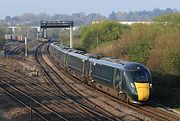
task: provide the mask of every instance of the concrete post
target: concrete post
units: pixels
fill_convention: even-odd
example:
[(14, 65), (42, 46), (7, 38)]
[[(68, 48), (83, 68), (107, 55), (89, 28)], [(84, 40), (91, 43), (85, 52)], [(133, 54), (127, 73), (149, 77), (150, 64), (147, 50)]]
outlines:
[(70, 48), (73, 48), (73, 26), (70, 26)]
[(37, 41), (39, 37), (39, 33), (37, 31), (36, 36)]
[(27, 43), (27, 37), (25, 37), (25, 57), (27, 57), (27, 52), (28, 48)]
[(35, 28), (37, 29), (36, 31), (36, 35), (37, 41), (39, 39), (39, 35), (41, 31), (41, 28), (39, 27)]
[(46, 39), (47, 39), (47, 28), (43, 28), (43, 38)]

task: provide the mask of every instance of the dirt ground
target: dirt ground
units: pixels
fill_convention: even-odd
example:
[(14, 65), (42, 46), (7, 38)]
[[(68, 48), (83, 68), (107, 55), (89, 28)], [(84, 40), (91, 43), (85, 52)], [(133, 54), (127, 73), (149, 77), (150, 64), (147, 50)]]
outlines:
[(35, 63), (32, 56), (30, 56), (24, 60), (23, 58), (15, 57), (11, 58), (1, 57), (0, 60), (0, 67), (6, 68), (12, 70), (16, 72), (18, 72), (24, 75), (31, 76), (36, 76), (40, 71)]
[[(20, 57), (0, 57), (0, 68), (4, 68), (9, 69), (13, 71), (17, 72), (23, 75), (36, 77), (38, 73), (40, 75), (39, 73), (40, 71), (36, 64), (36, 63), (33, 56), (34, 55), (33, 52), (36, 47), (39, 43), (38, 41), (34, 41), (31, 43), (29, 43), (28, 50), (29, 48), (29, 53), (28, 57), (24, 58)], [(7, 94), (0, 90), (0, 121), (20, 121), (29, 120), (29, 111), (26, 109), (20, 106), (18, 102), (12, 98), (7, 95)], [(28, 116), (28, 120), (27, 118)], [(15, 118), (16, 117), (18, 118)]]
[[(18, 102), (17, 102), (2, 91), (0, 91), (0, 99), (1, 97), (0, 104), (0, 121), (10, 121), (18, 120), (22, 119), (22, 121), (26, 118), (25, 117), (27, 118), (29, 114), (27, 110), (27, 109), (17, 106), (19, 105)], [(0, 57), (0, 68), (4, 68), (9, 69), (13, 71), (15, 71), (24, 75), (33, 76), (34, 76), (33, 74), (40, 71), (34, 63), (35, 63), (32, 56), (30, 56), (26, 58), (26, 61), (20, 58), (14, 58)], [(14, 118), (17, 117), (17, 119)], [(19, 117), (20, 116), (22, 117)]]
[(29, 111), (25, 108), (21, 107), (19, 103), (18, 103), (13, 99), (6, 94), (2, 91), (0, 91), (0, 98), (1, 96), (0, 105), (0, 121), (12, 121), (13, 118), (13, 121), (17, 121), (16, 120), (20, 121), (21, 118), (22, 120), (22, 121), (28, 117), (29, 113)]

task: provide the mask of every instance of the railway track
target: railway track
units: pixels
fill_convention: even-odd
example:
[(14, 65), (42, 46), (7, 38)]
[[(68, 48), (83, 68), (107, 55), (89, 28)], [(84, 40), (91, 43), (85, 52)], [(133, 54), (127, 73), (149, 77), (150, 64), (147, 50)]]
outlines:
[(151, 111), (149, 112), (156, 114), (154, 115), (158, 114), (158, 116), (164, 118), (162, 119), (176, 120), (174, 121), (178, 120), (176, 121), (180, 120), (180, 115), (178, 118), (178, 115), (174, 115), (171, 111), (170, 113), (167, 109), (167, 112), (163, 111), (159, 109), (154, 108), (158, 105), (154, 105), (154, 104), (150, 102), (148, 106), (147, 104), (145, 107), (142, 108), (146, 108), (144, 109)]
[(7, 55), (15, 55), (15, 53), (24, 47), (24, 44), (22, 44), (18, 46), (11, 50)]
[[(57, 101), (52, 102), (51, 105), (53, 104), (60, 110), (62, 109), (62, 105), (69, 111), (73, 112), (75, 114), (71, 114), (71, 116), (68, 116), (69, 121), (70, 120), (74, 120), (76, 119), (77, 121), (78, 119), (78, 117), (76, 116), (76, 117), (74, 116), (74, 118), (70, 118), (72, 115), (83, 115), (80, 117), (83, 119), (79, 119), (80, 120), (97, 120), (97, 117), (95, 118), (88, 116), (87, 118), (86, 115), (81, 112), (79, 112), (77, 108), (75, 109), (74, 110), (72, 106), (70, 107), (69, 105), (72, 105), (72, 102), (71, 100), (64, 96), (60, 96), (58, 92), (54, 90), (52, 92), (52, 88), (47, 87), (49, 86), (43, 87), (42, 87), (39, 83), (35, 82), (32, 84), (32, 81), (31, 80), (26, 83), (24, 82), (27, 82), (27, 78), (26, 77), (22, 77), (18, 75), (10, 73), (11, 72), (5, 71), (7, 72), (4, 75), (4, 77), (0, 76), (2, 77), (0, 78), (6, 78), (7, 80), (13, 78), (11, 77), (13, 74), (14, 78), (13, 76), (14, 79), (10, 82), (8, 83), (12, 83), (12, 81), (15, 81), (16, 83), (16, 88), (18, 84), (22, 86), (18, 88), (24, 87), (25, 89), (26, 87), (26, 92), (30, 93), (30, 92), (40, 95), (40, 97), (45, 97), (44, 93), (49, 91), (54, 94), (55, 94), (57, 95), (52, 96), (51, 94), (47, 94), (46, 97), (47, 98), (49, 98), (49, 100), (54, 100), (55, 97), (59, 97), (62, 99), (57, 99)], [(69, 103), (67, 107), (65, 103), (58, 101), (60, 100), (66, 100), (70, 101), (67, 103)], [(21, 79), (22, 81), (20, 82), (16, 79)], [(4, 68), (1, 74), (5, 72)], [(31, 91), (29, 90), (27, 90), (27, 88), (31, 88)], [(94, 113), (90, 113), (88, 113), (91, 115)], [(38, 94), (38, 91), (40, 92), (42, 92)], [(43, 88), (43, 91), (39, 89), (42, 89)], [(32, 89), (33, 88), (34, 88), (33, 92)], [(33, 85), (35, 86), (33, 87), (32, 85)], [(96, 114), (92, 115), (94, 116)], [(61, 104), (61, 107), (58, 106), (60, 106)], [(29, 85), (30, 83), (31, 85)], [(87, 108), (86, 110), (88, 110)], [(23, 84), (24, 83), (26, 84)], [(53, 98), (50, 98), (51, 97)], [(57, 104), (54, 104), (55, 103)]]
[[(64, 113), (65, 111), (63, 110), (67, 110), (72, 112), (71, 116), (68, 116), (68, 120), (73, 120), (78, 119), (79, 115), (83, 117), (83, 115), (81, 111), (80, 113), (78, 109), (74, 109), (74, 107), (71, 100), (68, 100), (69, 101), (69, 105), (66, 101), (66, 103), (62, 100), (67, 100), (67, 98), (67, 97), (59, 95), (56, 90), (53, 90), (47, 86), (43, 86), (36, 82), (32, 82), (32, 81), (24, 77), (18, 76), (18, 75), (6, 72), (7, 73), (2, 72), (3, 75), (5, 75), (5, 76), (1, 76), (2, 80), (7, 81), (5, 82), (10, 83), (14, 82), (15, 84), (13, 85), (20, 89), (25, 91), (22, 92), (27, 92), (28, 94), (33, 96), (35, 93), (35, 98), (38, 98), (35, 100), (41, 100), (41, 103), (45, 103), (47, 105), (46, 107), (56, 110), (56, 112), (61, 112), (61, 114), (68, 115)], [(93, 120), (93, 118), (84, 117), (83, 119), (86, 120)], [(12, 79), (14, 80), (9, 81), (7, 80)], [(61, 119), (62, 118), (58, 118), (57, 120)], [(50, 102), (50, 104), (47, 103)], [(12, 76), (13, 74), (13, 78)], [(18, 81), (17, 79), (18, 77)], [(27, 102), (29, 102), (28, 100)]]
[(6, 93), (18, 102), (28, 109), (31, 113), (31, 116), (33, 112), (34, 113), (37, 115), (43, 120), (49, 121), (50, 120), (56, 120), (58, 119), (67, 121), (67, 119), (62, 116), (55, 111), (44, 104), (28, 94), (20, 89), (17, 88), (17, 87), (10, 83), (6, 82), (8, 80), (1, 80), (0, 83), (0, 89)]
[[(50, 84), (58, 91), (60, 95), (62, 95), (66, 96), (66, 99), (70, 100), (77, 106), (75, 110), (80, 109), (82, 110), (82, 114), (90, 116), (92, 120), (116, 120), (115, 116), (113, 116), (107, 113), (108, 112), (103, 112), (94, 108), (94, 105), (93, 105), (88, 102), (88, 103), (83, 101), (81, 95), (79, 95), (72, 90), (72, 88), (67, 87), (67, 86), (64, 82), (63, 78), (62, 78), (46, 63), (43, 59), (40, 51), (41, 51), (43, 45), (42, 43), (42, 46), (39, 46), (36, 51), (36, 55), (35, 56), (37, 61), (42, 68), (42, 70), (46, 76), (49, 81)], [(38, 53), (40, 54), (39, 56), (37, 55)]]
[[(24, 87), (29, 94), (30, 96), (31, 92), (33, 95), (33, 93), (37, 95), (37, 94), (41, 97), (46, 98), (46, 102), (47, 101), (47, 97), (51, 102), (51, 106), (52, 104), (56, 105), (56, 108), (60, 109), (58, 110), (63, 110), (63, 107), (67, 109), (65, 110), (71, 111), (72, 114), (72, 112), (76, 113), (71, 115), (76, 115), (87, 116), (81, 112), (78, 111), (78, 109), (74, 109), (74, 108), (72, 105), (70, 108), (69, 104), (72, 104), (72, 102), (69, 98), (68, 101), (69, 99), (69, 103), (67, 107), (67, 103), (64, 103), (63, 100), (67, 100), (67, 97), (59, 95), (56, 90), (52, 90), (52, 88), (50, 88), (47, 86), (42, 86), (38, 83), (36, 82), (32, 82), (32, 81), (27, 79), (26, 77), (22, 77), (16, 74), (10, 73), (6, 71), (6, 73), (3, 69), (2, 71), (0, 71), (4, 76), (1, 76), (0, 78), (5, 79), (7, 83), (7, 81), (10, 79), (14, 79), (9, 82), (10, 83), (12, 83), (12, 81), (16, 81), (15, 82), (17, 88), (17, 85), (22, 85), (19, 87), (18, 88)], [(97, 120), (97, 119), (86, 117), (85, 117), (81, 119), (88, 120)], [(75, 118), (70, 119), (70, 117), (68, 117), (68, 120), (76, 120), (74, 119), (78, 120), (78, 117), (76, 116), (73, 117)], [(57, 99), (60, 97), (62, 99)], [(41, 98), (40, 100), (45, 100)], [(21, 81), (19, 81), (20, 78)], [(54, 94), (54, 96), (51, 95)], [(81, 120), (80, 118), (79, 120)], [(18, 78), (18, 81), (17, 79)], [(32, 85), (29, 85), (30, 84)], [(60, 100), (62, 101), (59, 101)]]
[[(8, 70), (6, 71), (3, 69), (1, 74), (1, 79), (5, 79), (7, 80), (3, 80), (7, 82), (8, 80), (14, 78), (10, 82), (6, 84), (7, 87), (7, 85), (11, 87), (14, 86), (10, 84), (15, 83), (14, 88), (16, 88), (16, 91), (19, 88), (21, 92), (27, 92), (28, 90), (28, 93), (27, 95), (26, 93), (26, 98), (28, 94), (30, 95), (36, 94), (36, 98), (37, 97), (45, 97), (50, 99), (48, 100), (55, 100), (53, 99), (59, 97), (62, 99), (58, 99), (55, 101), (50, 103), (56, 106), (56, 111), (58, 107), (59, 110), (62, 110), (62, 104), (66, 109), (72, 113), (72, 112), (75, 114), (71, 114), (68, 116), (68, 120), (98, 120), (97, 117), (101, 118), (100, 117), (100, 115), (94, 114), (93, 113), (93, 112), (90, 113), (88, 108), (85, 109), (84, 107), (83, 112), (78, 112), (80, 111), (76, 108), (78, 107), (74, 108), (73, 106), (69, 106), (75, 103), (70, 99), (64, 96), (60, 96), (59, 93), (57, 94), (57, 91), (53, 90), (52, 92), (52, 88), (48, 88), (48, 86), (42, 88), (40, 84), (35, 84), (38, 82), (36, 82), (32, 84), (32, 82), (31, 80), (26, 83), (24, 82), (27, 82), (27, 78), (26, 77), (22, 77), (16, 74), (11, 74), (13, 73), (8, 72)], [(26, 100), (25, 102), (29, 102), (28, 99), (23, 99), (21, 97), (21, 101), (20, 99), (17, 101), (23, 102), (25, 100)], [(45, 92), (49, 92), (55, 94), (57, 95), (52, 96), (51, 94), (44, 95)], [(86, 111), (84, 110), (87, 110), (86, 114), (88, 111), (90, 116), (91, 115), (92, 116), (85, 117), (88, 116), (82, 113)], [(67, 100), (67, 102), (65, 103), (69, 103), (68, 106), (66, 106), (67, 104), (64, 103), (59, 101), (60, 100)], [(81, 116), (81, 119), (78, 119), (78, 115), (82, 115)], [(77, 116), (76, 117), (72, 117), (72, 115), (77, 115)], [(38, 98), (38, 100), (43, 100), (42, 98)], [(60, 116), (58, 120), (60, 120), (62, 119)], [(49, 108), (46, 104), (44, 105), (48, 108)], [(25, 91), (22, 91), (24, 87)], [(14, 97), (17, 99), (18, 99), (15, 95)], [(3, 72), (4, 74), (4, 76), (2, 76)], [(21, 81), (17, 81), (20, 79), (21, 79)], [(5, 84), (2, 81), (3, 85)], [(96, 115), (96, 118), (93, 117)], [(17, 86), (21, 85), (20, 86), (20, 87)], [(34, 86), (34, 87), (32, 86), (33, 84)], [(43, 89), (43, 90), (40, 89), (44, 88)], [(37, 96), (38, 93), (39, 96)], [(46, 120), (46, 118), (43, 119)], [(11, 76), (13, 75), (14, 77)], [(33, 99), (35, 100), (34, 97)], [(60, 106), (61, 104), (61, 107), (58, 106)], [(105, 119), (108, 120), (110, 119)], [(33, 92), (32, 90), (33, 88)], [(30, 98), (29, 96), (28, 98)], [(32, 85), (29, 85), (30, 84)], [(53, 98), (50, 98), (51, 97)], [(26, 106), (27, 108), (27, 105)]]
[[(106, 94), (103, 92), (99, 91), (100, 95), (104, 95), (108, 97), (114, 101), (119, 103), (129, 108), (139, 112), (140, 113), (141, 113), (150, 117), (155, 120), (159, 120), (163, 121), (165, 120), (169, 121), (167, 120), (179, 121), (180, 119), (180, 117), (171, 113), (160, 110), (156, 108), (151, 105), (151, 106), (149, 105), (143, 106), (131, 104), (126, 104), (128, 103), (119, 100), (111, 96)], [(75, 77), (72, 76), (68, 74), (64, 71), (63, 72), (63, 68), (58, 66), (59, 64), (56, 63), (55, 60), (51, 60), (53, 59), (49, 57), (52, 62), (53, 62), (54, 66), (60, 70), (62, 70), (61, 72), (73, 80), (79, 81), (81, 80), (79, 80)], [(83, 86), (85, 86), (91, 90), (92, 90), (95, 88), (93, 87), (85, 85), (87, 84), (82, 83)]]
[[(20, 103), (26, 107), (30, 111), (31, 111), (37, 115), (39, 114), (41, 119), (46, 120), (51, 120), (50, 116), (51, 117), (56, 117), (55, 120), (64, 120), (60, 117), (58, 117), (53, 113), (61, 114), (61, 116), (68, 120), (95, 120), (121, 120), (120, 118), (105, 110), (100, 107), (79, 93), (65, 82), (61, 76), (57, 76), (60, 74), (54, 70), (45, 63), (41, 55), (40, 49), (42, 49), (43, 45), (36, 52), (37, 55), (35, 55), (38, 59), (44, 73), (49, 80), (44, 83), (40, 82), (35, 79), (28, 78), (16, 73), (12, 73), (9, 71), (4, 69), (0, 69), (0, 73), (1, 73), (0, 77), (2, 81), (0, 83), (1, 90), (7, 93), (16, 99)], [(96, 90), (99, 95), (103, 95), (113, 101), (125, 106), (138, 112), (148, 116), (148, 117), (152, 117), (152, 120), (171, 120), (176, 121), (180, 120), (180, 118), (171, 113), (166, 112), (155, 108), (151, 105), (140, 106), (138, 105), (130, 105), (121, 101), (120, 101), (115, 98)], [(75, 78), (68, 74), (63, 71), (62, 68), (57, 67), (55, 62), (54, 64), (60, 71), (69, 78), (86, 87), (90, 90), (94, 90), (95, 89), (81, 82)], [(30, 100), (33, 102), (34, 106), (43, 108), (39, 112), (37, 109), (32, 109), (30, 105)], [(14, 92), (20, 93), (19, 91), (23, 92), (26, 95), (20, 94), (21, 96), (14, 95)], [(78, 115), (80, 116), (76, 117), (67, 116), (67, 111), (69, 115), (70, 114)], [(54, 113), (44, 108), (44, 106), (48, 108), (54, 112)], [(36, 100), (43, 105), (39, 105), (38, 103), (35, 104)], [(15, 84), (12, 83), (15, 82)], [(138, 119), (141, 120), (143, 119)]]

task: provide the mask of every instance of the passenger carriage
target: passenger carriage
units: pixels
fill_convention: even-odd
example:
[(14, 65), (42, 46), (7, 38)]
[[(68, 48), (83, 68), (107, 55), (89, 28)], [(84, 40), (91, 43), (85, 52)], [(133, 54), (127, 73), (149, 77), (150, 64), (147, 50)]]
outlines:
[(139, 63), (133, 62), (129, 62), (111, 58), (102, 58), (102, 57), (98, 55), (94, 56), (87, 54), (85, 54), (81, 51), (70, 49), (64, 46), (59, 45), (54, 43), (52, 43), (49, 48), (50, 54), (52, 54), (65, 68), (70, 73), (74, 76), (78, 78), (82, 81), (99, 89), (113, 96), (124, 99), (131, 102), (136, 103), (140, 103), (147, 102), (150, 98), (150, 96), (152, 92), (152, 81), (150, 72), (147, 67)]

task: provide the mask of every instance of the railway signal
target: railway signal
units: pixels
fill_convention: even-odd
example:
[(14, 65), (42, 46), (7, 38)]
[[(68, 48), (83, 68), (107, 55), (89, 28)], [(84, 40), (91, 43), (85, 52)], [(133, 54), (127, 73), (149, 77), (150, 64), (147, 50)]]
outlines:
[(70, 48), (73, 48), (73, 32), (74, 22), (72, 21), (41, 21), (41, 26), (40, 27), (42, 30), (42, 37), (45, 39), (47, 39), (48, 35), (47, 37), (47, 28), (69, 28), (70, 30)]

